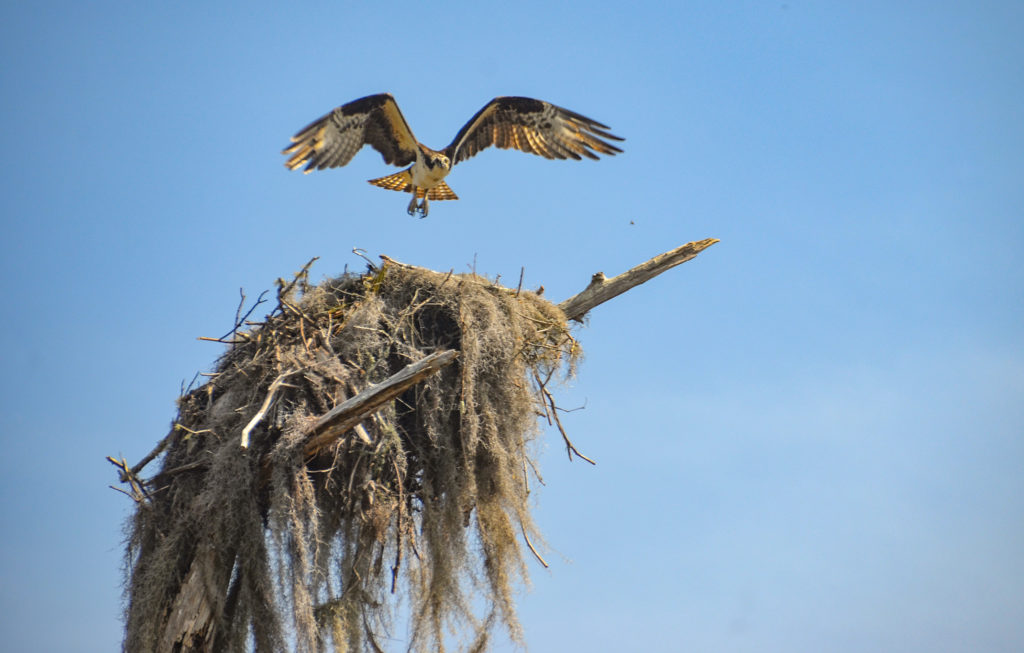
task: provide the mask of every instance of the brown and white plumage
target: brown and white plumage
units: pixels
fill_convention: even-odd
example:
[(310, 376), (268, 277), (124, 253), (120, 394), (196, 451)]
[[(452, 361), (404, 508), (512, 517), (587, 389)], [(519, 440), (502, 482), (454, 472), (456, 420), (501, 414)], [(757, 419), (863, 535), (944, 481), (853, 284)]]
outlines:
[(607, 132), (607, 126), (579, 114), (543, 101), (521, 97), (499, 97), (486, 104), (459, 132), (445, 151), (454, 164), (469, 158), (491, 145), (504, 149), (511, 148), (553, 159), (580, 159), (584, 156), (591, 159), (599, 159), (596, 153), (611, 155), (622, 152), (619, 148), (602, 140), (606, 138), (619, 141), (624, 140)]
[(315, 170), (346, 165), (365, 144), (379, 151), (387, 164), (410, 167), (398, 173), (369, 181), (373, 185), (414, 194), (407, 211), (412, 215), (419, 211), (424, 218), (428, 212), (428, 200), (459, 199), (444, 181), (452, 166), (493, 145), (503, 149), (515, 149), (553, 159), (598, 159), (598, 154), (613, 155), (623, 150), (602, 139), (623, 140), (607, 131), (607, 126), (579, 114), (540, 100), (522, 97), (498, 97), (487, 104), (462, 127), (451, 144), (439, 152), (417, 142), (391, 94), (378, 94), (359, 99), (341, 106), (307, 126), (292, 137), (292, 144), (282, 152), (290, 157), (285, 164), (290, 170), (301, 169), (306, 173)]

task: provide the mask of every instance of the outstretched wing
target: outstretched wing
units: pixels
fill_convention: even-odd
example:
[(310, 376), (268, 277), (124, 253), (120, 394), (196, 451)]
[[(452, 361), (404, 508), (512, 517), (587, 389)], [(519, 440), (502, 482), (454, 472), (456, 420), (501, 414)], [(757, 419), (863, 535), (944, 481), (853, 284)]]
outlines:
[(601, 139), (622, 141), (623, 139), (607, 132), (608, 126), (576, 113), (540, 100), (522, 97), (498, 97), (483, 107), (459, 132), (445, 151), (453, 165), (469, 158), (491, 145), (504, 149), (512, 148), (553, 159), (580, 159), (584, 156), (597, 160), (597, 154), (613, 155), (623, 150)]
[(304, 167), (303, 172), (346, 165), (363, 146), (368, 144), (381, 153), (386, 163), (402, 166), (410, 164), (416, 159), (417, 142), (392, 96), (386, 93), (369, 96), (347, 103), (308, 125), (291, 138), (292, 144), (281, 152), (290, 157), (284, 165), (292, 170)]

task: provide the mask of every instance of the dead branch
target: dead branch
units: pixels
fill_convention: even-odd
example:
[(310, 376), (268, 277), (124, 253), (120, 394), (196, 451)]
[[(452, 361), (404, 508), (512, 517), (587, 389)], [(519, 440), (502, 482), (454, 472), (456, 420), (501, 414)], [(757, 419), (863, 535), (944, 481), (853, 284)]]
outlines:
[(579, 321), (593, 308), (645, 282), (667, 270), (690, 260), (702, 251), (720, 240), (713, 238), (689, 243), (655, 257), (615, 277), (608, 278), (601, 272), (594, 274), (590, 284), (582, 291), (558, 305), (569, 319)]
[(521, 527), (521, 531), (525, 541), (528, 547), (532, 553), (542, 565), (545, 568), (549, 568), (549, 565), (536, 549), (530, 539), (527, 533), (525, 527)]
[(265, 290), (260, 294), (255, 302), (244, 315), (241, 314), (246, 298), (244, 290), (240, 287), (240, 302), (236, 311), (235, 322), (232, 330), (220, 338), (221, 341), (226, 341), (229, 337), (233, 338), (239, 334), (239, 328), (245, 325), (246, 321), (258, 306), (266, 302), (264, 298), (269, 291)]
[(113, 485), (108, 485), (109, 488), (126, 495), (127, 496), (137, 503), (139, 503), (139, 501), (133, 493), (132, 493), (117, 487)]
[[(416, 270), (430, 273), (434, 273), (434, 271), (423, 267), (401, 262), (386, 255), (380, 253), (379, 257), (385, 265), (390, 265), (411, 270)], [(446, 280), (452, 276), (454, 272), (453, 268), (447, 274)]]
[(304, 285), (308, 280), (309, 271), (314, 262), (318, 260), (320, 256), (315, 256), (308, 261), (299, 272), (295, 273), (291, 281), (286, 283), (283, 278), (279, 278), (276, 283), (278, 287), (278, 305), (274, 312), (282, 310), (289, 295), (301, 281)]
[(216, 342), (224, 344), (233, 345), (243, 344), (249, 341), (248, 335), (243, 332), (239, 332), (234, 335), (240, 339), (232, 340), (228, 340), (223, 338), (203, 337), (197, 337), (197, 340), (212, 342)]
[(151, 498), (150, 497), (144, 486), (143, 481), (139, 479), (136, 472), (128, 466), (127, 462), (123, 457), (119, 460), (111, 456), (106, 456), (108, 461), (120, 470), (119, 479), (122, 483), (127, 483), (132, 489), (131, 493), (113, 486), (109, 486), (131, 496), (137, 503), (142, 504)]
[(222, 611), (223, 598), (219, 596), (219, 590), (227, 585), (228, 579), (218, 572), (214, 552), (209, 549), (204, 549), (195, 554), (186, 577), (179, 588), (166, 620), (161, 640), (155, 650), (160, 652), (183, 651), (195, 652), (212, 650), (217, 617)]
[(249, 442), (249, 437), (252, 430), (263, 418), (275, 399), (277, 391), (285, 384), (284, 380), (296, 372), (296, 370), (290, 370), (279, 375), (270, 385), (263, 403), (258, 411), (242, 430), (240, 443), (242, 448), (248, 448)]
[[(130, 470), (133, 475), (138, 475), (145, 466), (154, 459), (161, 454), (168, 445), (175, 429), (174, 428), (154, 447), (154, 449), (141, 460)], [(107, 459), (113, 461), (109, 456)]]
[(163, 479), (181, 473), (198, 469), (203, 469), (208, 467), (209, 463), (205, 461), (197, 461), (169, 469), (160, 471), (155, 478), (159, 478)]
[(396, 397), (410, 387), (454, 361), (457, 356), (456, 350), (447, 350), (440, 352), (436, 352), (404, 368), (384, 381), (369, 388), (340, 404), (318, 419), (309, 432), (310, 439), (305, 443), (304, 452), (307, 457), (312, 456), (361, 422), (385, 403)]
[(582, 459), (596, 466), (596, 462), (583, 454), (577, 449), (568, 436), (557, 414), (558, 408), (553, 397), (546, 387), (546, 381), (542, 381), (538, 375), (534, 371), (534, 378), (541, 396), (549, 426), (552, 422), (552, 418), (562, 436), (567, 449), (568, 456), (571, 462), (573, 453)]

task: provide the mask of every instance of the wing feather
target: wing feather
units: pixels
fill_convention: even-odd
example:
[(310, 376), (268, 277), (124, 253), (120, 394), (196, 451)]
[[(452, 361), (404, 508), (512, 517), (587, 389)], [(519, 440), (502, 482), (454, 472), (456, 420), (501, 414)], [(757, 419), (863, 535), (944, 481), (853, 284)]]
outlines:
[(410, 165), (416, 159), (417, 141), (392, 96), (385, 93), (365, 97), (340, 106), (303, 128), (291, 138), (292, 143), (281, 152), (289, 157), (285, 164), (291, 170), (302, 168), (303, 172), (346, 165), (364, 145), (370, 145), (380, 153), (386, 163), (401, 166)]
[(515, 149), (551, 159), (570, 159), (579, 160), (583, 157), (598, 159), (598, 154), (613, 155), (623, 150), (603, 139), (619, 141), (623, 139), (608, 132), (608, 126), (576, 113), (540, 100), (522, 97), (498, 97), (487, 104), (465, 124), (445, 151), (453, 165), (474, 156), (480, 151), (493, 145), (501, 149)]

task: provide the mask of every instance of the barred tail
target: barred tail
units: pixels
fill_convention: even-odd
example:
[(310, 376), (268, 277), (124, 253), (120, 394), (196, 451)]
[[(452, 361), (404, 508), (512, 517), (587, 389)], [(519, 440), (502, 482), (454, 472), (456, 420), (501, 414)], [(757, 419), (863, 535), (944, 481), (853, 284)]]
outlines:
[(402, 192), (411, 192), (412, 188), (411, 183), (412, 176), (409, 168), (400, 172), (384, 177), (369, 180), (368, 183), (387, 189)]
[[(443, 179), (439, 183), (429, 190), (427, 197), (430, 200), (455, 200), (459, 199), (458, 197), (446, 183)], [(422, 197), (422, 189), (419, 188), (418, 197)]]
[[(373, 185), (387, 189), (402, 192), (412, 192), (412, 173), (408, 169), (385, 177), (368, 180)], [(420, 187), (416, 187), (416, 198), (423, 198), (426, 193), (428, 200), (458, 200), (457, 196), (443, 180), (428, 191)]]

